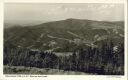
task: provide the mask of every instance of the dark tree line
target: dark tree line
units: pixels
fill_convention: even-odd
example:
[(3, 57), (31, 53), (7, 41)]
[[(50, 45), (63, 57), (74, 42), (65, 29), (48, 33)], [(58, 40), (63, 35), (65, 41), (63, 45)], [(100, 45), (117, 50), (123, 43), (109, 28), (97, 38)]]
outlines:
[(6, 46), (4, 48), (4, 59), (3, 61), (4, 65), (15, 66), (21, 66), (32, 67), (45, 68), (49, 68), (60, 69), (70, 71), (78, 71), (88, 73), (92, 73), (106, 75), (123, 75), (124, 73), (124, 44), (122, 43), (119, 44), (117, 49), (115, 51), (114, 49), (114, 45), (112, 41), (111, 40), (109, 41), (103, 42), (101, 46), (99, 48), (95, 48), (89, 47), (85, 49), (81, 48), (79, 48), (79, 50), (74, 51), (72, 55), (68, 56), (56, 56), (55, 54), (41, 51), (33, 51), (29, 49), (18, 48), (14, 47)]

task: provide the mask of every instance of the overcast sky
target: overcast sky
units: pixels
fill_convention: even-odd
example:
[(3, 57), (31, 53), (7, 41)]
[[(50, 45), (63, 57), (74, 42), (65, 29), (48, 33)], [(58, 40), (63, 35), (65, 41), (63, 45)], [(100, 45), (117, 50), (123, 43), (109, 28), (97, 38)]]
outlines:
[(96, 4), (82, 3), (74, 4), (70, 4), (62, 3), (64, 4), (54, 3), (22, 3), (6, 3), (4, 7), (4, 14), (5, 20), (9, 21), (10, 22), (19, 22), (17, 21), (24, 23), (25, 20), (25, 22), (40, 21), (44, 22), (48, 21), (52, 21), (61, 20), (69, 18), (84, 19), (94, 20), (115, 21), (119, 21), (124, 20), (124, 8), (123, 4), (100, 4), (102, 3)]

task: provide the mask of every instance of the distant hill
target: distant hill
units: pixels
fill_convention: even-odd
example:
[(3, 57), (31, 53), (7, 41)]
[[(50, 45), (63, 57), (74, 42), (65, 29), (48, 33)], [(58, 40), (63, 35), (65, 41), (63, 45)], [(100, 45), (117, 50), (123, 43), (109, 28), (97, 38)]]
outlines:
[(21, 26), (16, 24), (11, 23), (13, 24), (9, 23), (4, 23), (4, 28), (8, 28), (16, 26)]
[(29, 48), (31, 49), (42, 50), (61, 51), (63, 52), (68, 51), (66, 52), (72, 51), (81, 46), (84, 47), (90, 46), (93, 47), (97, 47), (100, 42), (109, 38), (113, 39), (115, 42), (115, 44), (117, 44), (124, 40), (124, 22), (122, 21), (109, 22), (107, 21), (98, 21), (79, 19), (75, 19), (72, 18), (64, 20), (50, 22), (44, 23), (37, 25), (21, 27), (18, 26), (7, 28), (4, 29), (4, 46), (9, 46), (10, 44), (17, 47)]
[(26, 26), (30, 26), (35, 25), (46, 22), (48, 21), (35, 20), (5, 20), (4, 23), (5, 21), (4, 26), (4, 28), (10, 28), (8, 27), (18, 26), (18, 25), (23, 27)]

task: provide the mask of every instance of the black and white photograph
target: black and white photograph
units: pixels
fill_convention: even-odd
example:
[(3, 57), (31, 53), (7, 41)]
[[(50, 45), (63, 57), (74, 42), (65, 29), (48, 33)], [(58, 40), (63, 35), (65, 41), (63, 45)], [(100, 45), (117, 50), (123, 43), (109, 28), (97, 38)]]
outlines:
[(119, 75), (123, 76), (125, 72), (125, 25), (124, 8), (124, 4), (120, 3), (117, 4), (113, 3), (4, 3), (4, 15), (3, 38), (3, 74), (16, 74), (49, 75)]

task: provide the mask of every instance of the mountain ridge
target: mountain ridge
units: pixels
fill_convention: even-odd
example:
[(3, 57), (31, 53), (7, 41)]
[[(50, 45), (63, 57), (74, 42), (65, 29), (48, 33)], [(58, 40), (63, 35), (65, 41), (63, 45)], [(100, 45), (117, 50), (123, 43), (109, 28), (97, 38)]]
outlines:
[[(5, 29), (4, 30), (4, 38), (5, 46), (10, 43), (17, 46), (27, 48), (45, 50), (50, 50), (58, 48), (56, 49), (59, 49), (54, 51), (72, 51), (77, 48), (76, 47), (80, 46), (86, 47), (87, 46), (95, 47), (98, 45), (94, 43), (97, 42), (102, 42), (100, 41), (105, 40), (108, 38), (112, 38), (115, 40), (115, 44), (118, 44), (120, 39), (123, 40), (124, 32), (124, 25), (121, 21), (120, 23), (114, 22), (95, 21), (88, 20), (74, 19), (73, 19), (72, 18), (64, 20), (49, 22), (37, 25), (21, 27), (17, 26)], [(75, 47), (73, 46), (77, 46)], [(67, 49), (68, 48), (70, 49)]]

